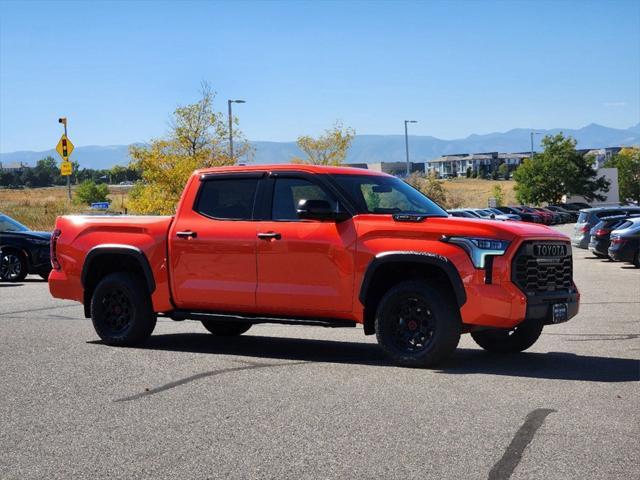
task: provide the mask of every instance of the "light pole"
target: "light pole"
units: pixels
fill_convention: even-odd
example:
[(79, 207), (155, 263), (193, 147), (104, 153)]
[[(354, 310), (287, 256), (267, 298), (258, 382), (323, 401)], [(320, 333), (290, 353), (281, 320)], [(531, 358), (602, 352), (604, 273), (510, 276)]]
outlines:
[(533, 141), (534, 135), (542, 135), (542, 133), (540, 132), (531, 131), (530, 133), (531, 147), (531, 160), (533, 160), (534, 154), (534, 139)]
[(233, 126), (232, 107), (232, 103), (247, 103), (243, 100), (228, 100), (228, 111), (229, 133), (229, 154), (232, 161), (234, 160), (233, 143)]
[(410, 174), (410, 167), (409, 154), (408, 137), (408, 133), (407, 124), (410, 123), (417, 123), (417, 121), (413, 120), (404, 120), (405, 139), (406, 159), (406, 172), (407, 178)]

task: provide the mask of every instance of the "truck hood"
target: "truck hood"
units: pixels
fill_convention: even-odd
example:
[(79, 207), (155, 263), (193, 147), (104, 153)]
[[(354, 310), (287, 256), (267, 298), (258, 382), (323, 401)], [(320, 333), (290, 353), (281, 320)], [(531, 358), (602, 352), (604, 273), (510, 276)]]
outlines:
[(367, 225), (370, 229), (393, 230), (388, 232), (391, 237), (395, 231), (398, 235), (422, 232), (429, 236), (437, 235), (491, 238), (511, 241), (517, 238), (544, 238), (570, 241), (569, 237), (550, 227), (542, 225), (518, 221), (504, 221), (473, 219), (461, 217), (428, 217), (419, 222), (393, 220), (392, 215), (359, 215), (357, 218), (359, 223)]

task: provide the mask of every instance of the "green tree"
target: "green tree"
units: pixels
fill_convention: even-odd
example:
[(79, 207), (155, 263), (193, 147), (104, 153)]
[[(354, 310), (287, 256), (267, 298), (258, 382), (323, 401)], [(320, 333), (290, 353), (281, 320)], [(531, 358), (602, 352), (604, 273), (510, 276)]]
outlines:
[(498, 172), (501, 177), (505, 179), (507, 179), (509, 174), (509, 165), (506, 163), (502, 163), (498, 168)]
[(640, 148), (636, 147), (630, 148), (624, 148), (605, 165), (607, 167), (614, 167), (618, 169), (618, 180), (620, 201), (633, 201), (640, 202)]
[(561, 134), (544, 137), (542, 141), (544, 151), (533, 158), (525, 160), (514, 173), (516, 196), (521, 203), (539, 204), (544, 202), (559, 203), (564, 195), (581, 195), (589, 201), (596, 199), (605, 200), (605, 196), (599, 193), (608, 191), (609, 183), (604, 177), (598, 177), (589, 160), (575, 150), (576, 141), (570, 137), (566, 138)]
[(351, 127), (344, 128), (340, 122), (337, 122), (331, 129), (325, 130), (325, 133), (317, 138), (309, 136), (299, 136), (296, 143), (299, 149), (303, 151), (308, 157), (304, 159), (296, 157), (292, 158), (294, 163), (304, 163), (316, 165), (341, 165), (344, 161), (353, 139), (355, 135), (355, 131)]
[(491, 193), (492, 197), (496, 199), (496, 205), (499, 206), (503, 206), (504, 204), (504, 192), (502, 186), (498, 184), (495, 184), (492, 188), (492, 189)]
[[(145, 145), (130, 147), (129, 153), (132, 160), (130, 168), (142, 172), (142, 179), (130, 193), (129, 205), (132, 210), (141, 213), (169, 214), (174, 213), (186, 181), (194, 170), (207, 167), (231, 165), (239, 158), (252, 158), (252, 149), (240, 130), (234, 127), (234, 160), (229, 157), (227, 121), (223, 114), (214, 110), (213, 105), (215, 94), (207, 84), (203, 83), (199, 100), (195, 103), (179, 107), (174, 112), (170, 121), (171, 130), (166, 138), (154, 139)], [(234, 119), (236, 126), (238, 121)]]
[(97, 184), (91, 180), (86, 180), (78, 186), (75, 192), (75, 198), (78, 203), (89, 205), (95, 202), (103, 202), (107, 201), (107, 196), (109, 192), (107, 184)]
[(60, 175), (59, 167), (55, 159), (51, 155), (37, 161), (36, 165), (32, 170), (32, 187), (44, 187), (53, 185), (56, 179)]
[(471, 167), (467, 167), (466, 172), (466, 178), (470, 178), (472, 173), (472, 171)]

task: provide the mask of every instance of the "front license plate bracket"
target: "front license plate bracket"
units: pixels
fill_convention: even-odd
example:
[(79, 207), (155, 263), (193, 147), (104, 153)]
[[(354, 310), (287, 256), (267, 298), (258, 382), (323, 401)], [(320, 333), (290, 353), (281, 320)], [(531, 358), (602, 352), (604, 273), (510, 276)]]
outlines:
[(568, 321), (568, 303), (558, 303), (552, 305), (552, 323), (562, 323)]

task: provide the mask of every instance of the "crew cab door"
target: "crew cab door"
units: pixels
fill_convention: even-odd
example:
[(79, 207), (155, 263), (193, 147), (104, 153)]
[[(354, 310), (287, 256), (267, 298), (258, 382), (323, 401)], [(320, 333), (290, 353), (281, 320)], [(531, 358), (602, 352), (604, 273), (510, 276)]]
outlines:
[(260, 180), (264, 173), (205, 174), (199, 181), (200, 185), (191, 187), (192, 195), (184, 198), (175, 221), (169, 233), (169, 245), (170, 271), (174, 302), (178, 308), (197, 310), (241, 312), (255, 307), (256, 273), (256, 224), (253, 220), (254, 205)]
[(277, 172), (268, 177), (266, 189), (272, 193), (267, 195), (265, 220), (257, 221), (257, 234), (258, 284), (256, 296), (257, 305), (262, 311), (274, 314), (314, 317), (332, 317), (339, 318), (353, 309), (354, 262), (356, 243), (356, 233), (352, 219), (337, 223), (333, 221), (301, 220), (295, 211), (299, 200), (328, 200), (333, 206), (338, 203), (337, 196), (316, 176), (308, 174)]

